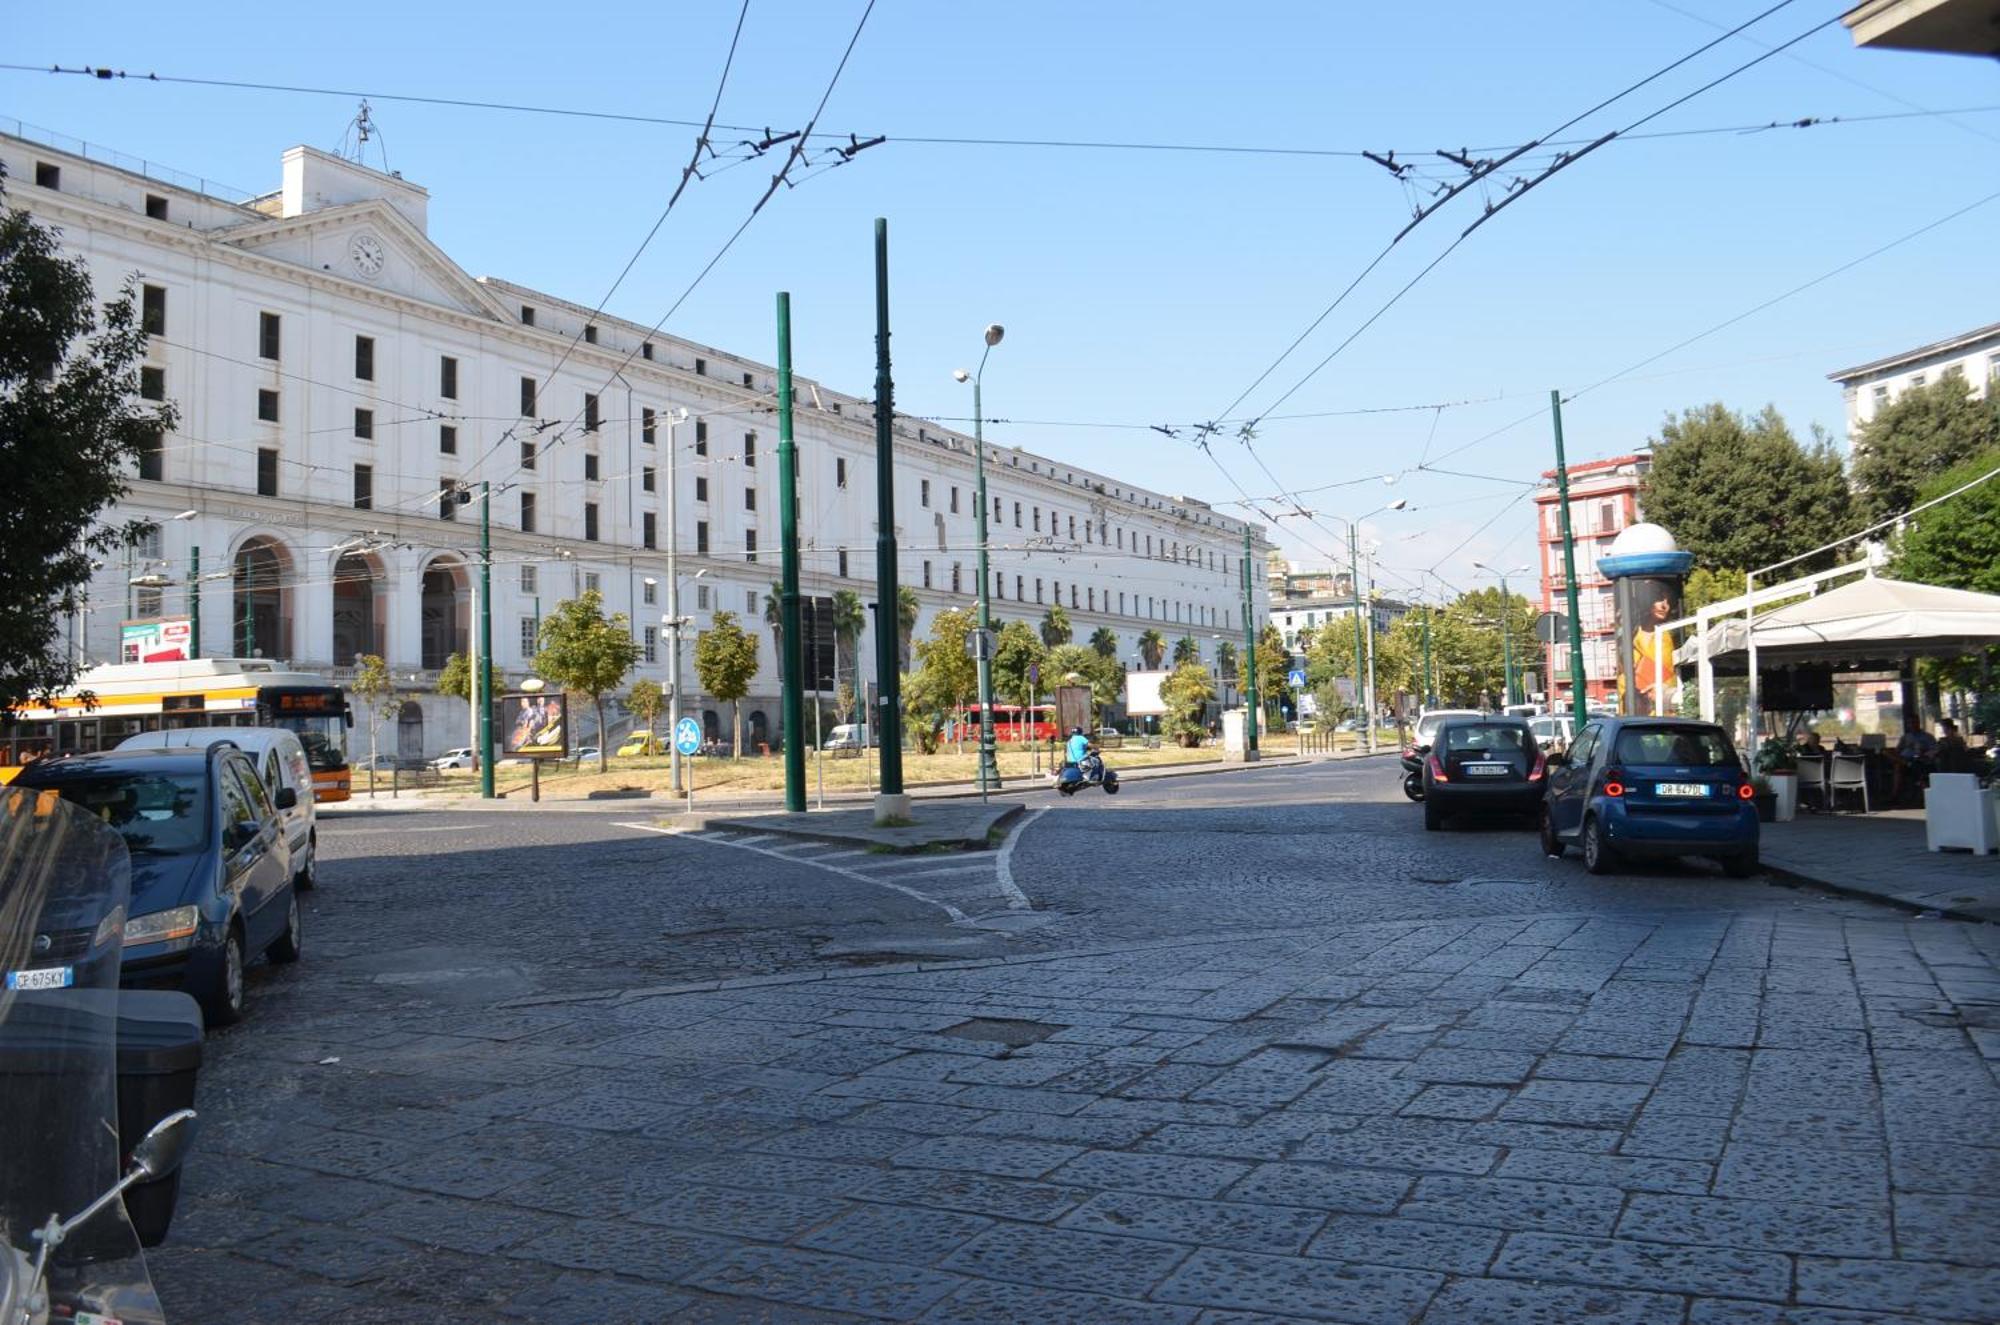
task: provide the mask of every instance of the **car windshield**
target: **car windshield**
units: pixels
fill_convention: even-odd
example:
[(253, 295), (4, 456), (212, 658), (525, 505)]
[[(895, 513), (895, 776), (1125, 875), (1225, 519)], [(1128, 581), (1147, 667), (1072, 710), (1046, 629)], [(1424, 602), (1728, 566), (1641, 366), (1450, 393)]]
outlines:
[(199, 850), (206, 845), (208, 817), (205, 778), (194, 774), (135, 773), (113, 776), (65, 779), (55, 785), (62, 799), (80, 807), (123, 836), (129, 850), (136, 853), (179, 854)]
[(1469, 724), (1447, 728), (1443, 734), (1446, 748), (1451, 751), (1491, 751), (1510, 754), (1524, 751), (1528, 738), (1525, 727), (1496, 724)]
[(1616, 758), (1619, 762), (1636, 765), (1703, 767), (1735, 766), (1737, 759), (1725, 735), (1718, 729), (1659, 727), (1629, 727), (1620, 732), (1616, 748)]

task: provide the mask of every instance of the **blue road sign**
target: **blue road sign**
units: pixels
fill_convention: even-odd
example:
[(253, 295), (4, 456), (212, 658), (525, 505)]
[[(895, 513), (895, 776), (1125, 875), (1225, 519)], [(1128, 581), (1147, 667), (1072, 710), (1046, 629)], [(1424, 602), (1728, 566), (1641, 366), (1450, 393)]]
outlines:
[(1302, 690), (1306, 684), (1306, 674), (1304, 670), (1295, 668), (1288, 672), (1287, 679), (1289, 687), (1296, 690)]
[(702, 730), (698, 721), (691, 717), (682, 717), (676, 725), (674, 735), (675, 748), (683, 755), (692, 756), (698, 752), (702, 743)]

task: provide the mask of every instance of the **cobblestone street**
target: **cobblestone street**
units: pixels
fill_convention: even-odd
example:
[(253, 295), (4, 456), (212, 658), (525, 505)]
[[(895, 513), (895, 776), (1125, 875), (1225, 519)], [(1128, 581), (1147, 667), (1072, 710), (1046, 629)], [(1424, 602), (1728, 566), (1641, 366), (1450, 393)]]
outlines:
[(671, 834), (634, 811), (329, 814), (303, 964), (254, 974), (248, 1020), (213, 1039), (201, 1082), (203, 1121), (172, 1238), (149, 1258), (175, 1320), (654, 1322), (658, 1321), (1613, 1322), (1798, 1325), (2000, 1320), (1999, 931), (1684, 865), (1601, 879), (1545, 858), (1517, 825), (1426, 835), (1383, 759), (1132, 785), (1119, 799), (1036, 796), (1006, 851), (885, 857), (730, 833)]

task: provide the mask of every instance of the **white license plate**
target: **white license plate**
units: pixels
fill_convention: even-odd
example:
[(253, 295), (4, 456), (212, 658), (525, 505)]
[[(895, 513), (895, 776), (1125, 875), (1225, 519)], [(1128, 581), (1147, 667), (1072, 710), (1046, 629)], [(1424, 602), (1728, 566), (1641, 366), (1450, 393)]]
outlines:
[(11, 990), (43, 990), (65, 988), (74, 984), (74, 969), (68, 965), (60, 967), (14, 971), (7, 973), (6, 987)]
[(1689, 783), (1658, 783), (1655, 788), (1656, 794), (1662, 797), (1707, 797), (1710, 792), (1709, 784)]
[(1492, 764), (1469, 764), (1464, 766), (1464, 771), (1468, 774), (1474, 776), (1492, 776), (1505, 775), (1511, 772), (1511, 766), (1506, 764)]

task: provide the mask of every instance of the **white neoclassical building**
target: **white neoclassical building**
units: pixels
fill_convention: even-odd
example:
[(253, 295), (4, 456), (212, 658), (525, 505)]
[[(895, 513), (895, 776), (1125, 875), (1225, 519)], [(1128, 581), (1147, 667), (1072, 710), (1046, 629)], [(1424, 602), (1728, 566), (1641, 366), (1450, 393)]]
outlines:
[[(702, 699), (691, 662), (693, 636), (727, 609), (763, 641), (760, 677), (744, 707), (751, 740), (776, 737), (778, 676), (765, 602), (778, 575), (775, 372), (769, 364), (660, 334), (502, 279), (471, 277), (427, 237), (428, 193), (413, 183), (307, 147), (284, 152), (280, 188), (252, 198), (76, 142), (0, 134), (9, 203), (60, 229), (65, 250), (85, 260), (101, 298), (133, 279), (151, 337), (141, 392), (176, 403), (180, 422), (142, 462), (119, 513), (159, 521), (158, 534), (98, 576), (74, 646), (91, 661), (117, 660), (125, 622), (195, 616), (203, 655), (276, 657), (338, 678), (364, 653), (381, 653), (423, 708), (426, 751), (464, 742), (465, 707), (429, 692), (447, 656), (467, 651), (474, 624), (479, 508), (442, 495), (491, 486), (494, 662), (512, 678), (526, 674), (540, 614), (589, 587), (630, 618), (644, 650), (640, 675), (666, 680), (666, 548), (675, 547), (686, 628), (682, 674), (687, 706), (724, 731), (730, 715)], [(1080, 642), (1108, 627), (1124, 660), (1135, 663), (1142, 633), (1194, 637), (1204, 657), (1243, 631), (1245, 524), (1206, 505), (989, 441), (990, 543), (995, 616), (1034, 621), (1060, 602)], [(796, 383), (804, 591), (874, 598), (876, 472), (871, 403), (801, 377)], [(899, 416), (895, 444), (899, 577), (921, 600), (920, 637), (937, 611), (975, 603), (974, 441), (956, 432)], [(1249, 576), (1255, 620), (1268, 614), (1262, 573)], [(1271, 551), (1263, 529), (1248, 527), (1253, 568)]]

